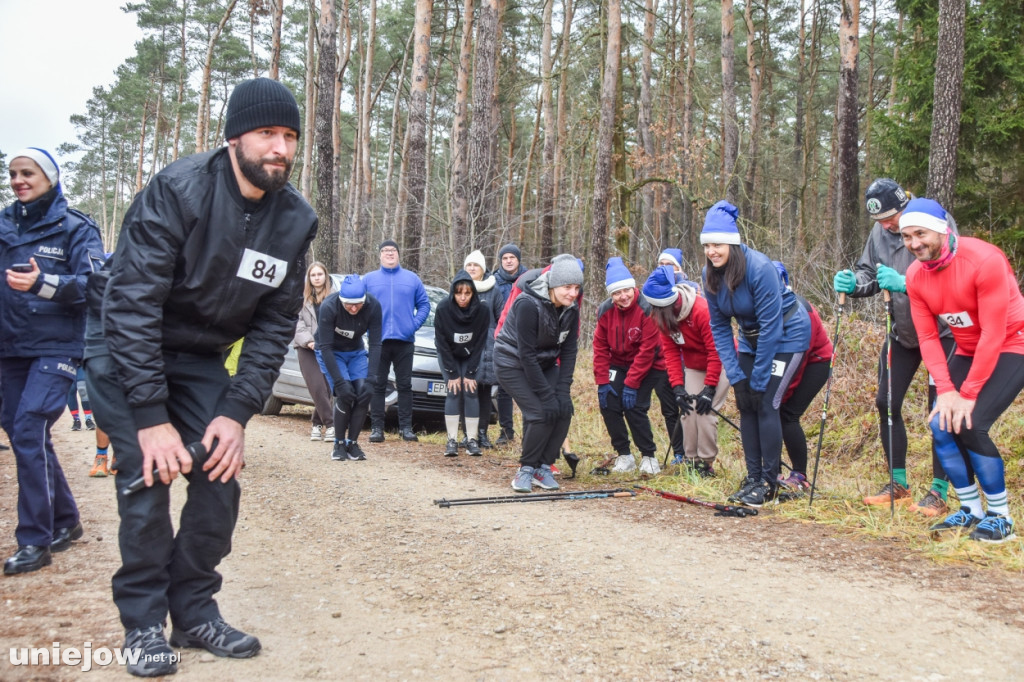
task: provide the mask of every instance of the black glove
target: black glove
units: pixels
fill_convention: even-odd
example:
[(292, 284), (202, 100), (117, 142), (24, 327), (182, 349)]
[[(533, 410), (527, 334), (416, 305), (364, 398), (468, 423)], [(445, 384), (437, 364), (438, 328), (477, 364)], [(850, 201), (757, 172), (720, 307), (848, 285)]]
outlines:
[(751, 390), (748, 379), (744, 379), (734, 384), (734, 390), (737, 407), (740, 412), (758, 412), (764, 393), (763, 391), (755, 391)]
[(691, 403), (692, 399), (683, 386), (675, 386), (673, 390), (676, 402), (683, 416), (688, 416), (692, 409)]
[(560, 415), (560, 401), (556, 398), (549, 401), (546, 401), (543, 406), (544, 410), (544, 422), (551, 423), (559, 419)]
[(561, 419), (570, 419), (574, 414), (574, 407), (571, 398), (568, 396), (558, 396), (558, 404), (559, 408), (558, 415)]
[(706, 415), (711, 411), (713, 399), (716, 392), (717, 386), (705, 385), (704, 389), (696, 396), (696, 401), (695, 410), (698, 415)]
[(342, 380), (334, 383), (334, 396), (343, 404), (347, 404), (351, 402), (355, 395), (355, 392), (352, 383), (346, 380)]

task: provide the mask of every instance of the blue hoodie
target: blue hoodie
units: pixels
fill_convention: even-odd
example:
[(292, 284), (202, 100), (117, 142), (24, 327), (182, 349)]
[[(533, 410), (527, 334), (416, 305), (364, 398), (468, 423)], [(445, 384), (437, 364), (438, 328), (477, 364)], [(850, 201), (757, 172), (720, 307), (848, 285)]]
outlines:
[[(741, 243), (747, 266), (744, 281), (733, 292), (723, 283), (716, 295), (706, 291), (707, 274), (705, 266), (702, 276), (708, 303), (715, 345), (730, 383), (734, 385), (744, 379), (749, 379), (750, 388), (755, 391), (765, 391), (771, 376), (774, 356), (778, 353), (804, 352), (808, 349), (811, 335), (810, 320), (806, 311), (798, 303), (794, 293), (783, 285), (772, 261), (763, 254)], [(743, 334), (739, 335), (739, 352), (755, 355), (752, 375), (748, 378), (740, 367), (730, 321), (735, 318), (741, 329), (759, 330), (756, 352), (751, 346)], [(795, 310), (789, 319), (784, 320), (785, 315), (795, 306)]]
[(393, 268), (379, 268), (364, 275), (363, 280), (368, 292), (378, 300), (382, 309), (382, 340), (399, 340), (407, 342), (414, 342), (415, 333), (424, 323), (430, 311), (429, 299), (422, 281), (415, 273), (397, 266)]

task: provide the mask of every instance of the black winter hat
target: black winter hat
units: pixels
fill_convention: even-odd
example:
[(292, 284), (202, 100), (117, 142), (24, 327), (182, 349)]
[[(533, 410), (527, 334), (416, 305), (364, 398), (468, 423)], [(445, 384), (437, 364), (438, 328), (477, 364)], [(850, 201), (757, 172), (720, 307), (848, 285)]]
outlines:
[(870, 184), (865, 194), (867, 211), (872, 220), (881, 220), (891, 217), (905, 208), (910, 198), (901, 186), (894, 180), (887, 178), (878, 178)]
[(297, 102), (289, 89), (279, 82), (268, 78), (256, 78), (241, 82), (233, 90), (228, 103), (225, 130), (225, 139), (230, 140), (255, 129), (267, 126), (284, 126), (292, 129), (301, 134), (301, 118)]
[(519, 248), (514, 243), (509, 243), (502, 247), (498, 254), (498, 261), (506, 254), (511, 254), (515, 256), (518, 260), (522, 260), (521, 256), (521, 252)]

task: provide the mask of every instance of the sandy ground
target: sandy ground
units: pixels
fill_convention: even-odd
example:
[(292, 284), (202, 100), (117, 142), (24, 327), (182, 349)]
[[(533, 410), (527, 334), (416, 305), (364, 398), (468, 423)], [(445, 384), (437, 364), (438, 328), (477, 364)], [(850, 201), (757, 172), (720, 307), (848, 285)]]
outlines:
[[(226, 581), (218, 603), (229, 622), (260, 637), (264, 651), (252, 660), (229, 660), (185, 649), (177, 678), (190, 680), (411, 679), (482, 680), (581, 678), (739, 680), (768, 678), (862, 680), (1021, 679), (1024, 660), (1024, 577), (977, 566), (934, 566), (894, 544), (841, 537), (822, 525), (784, 521), (767, 512), (751, 519), (719, 519), (708, 510), (651, 497), (439, 508), (433, 499), (508, 494), (513, 469), (493, 456), (444, 458), (438, 445), (400, 443), (392, 433), (385, 445), (365, 445), (367, 462), (331, 462), (329, 445), (308, 441), (308, 416), (298, 413), (256, 418), (249, 425), (242, 506), (233, 552), (221, 566)], [(108, 585), (118, 562), (114, 479), (88, 479), (93, 449), (91, 432), (71, 433), (66, 416), (54, 429), (55, 442), (82, 510), (85, 538), (38, 573), (0, 579), (0, 680), (130, 677), (120, 666), (14, 666), (8, 653), (12, 647), (117, 648), (124, 641)], [(13, 551), (17, 474), (9, 451), (0, 457), (0, 532), (5, 557)], [(179, 480), (173, 496), (179, 506), (187, 487)]]

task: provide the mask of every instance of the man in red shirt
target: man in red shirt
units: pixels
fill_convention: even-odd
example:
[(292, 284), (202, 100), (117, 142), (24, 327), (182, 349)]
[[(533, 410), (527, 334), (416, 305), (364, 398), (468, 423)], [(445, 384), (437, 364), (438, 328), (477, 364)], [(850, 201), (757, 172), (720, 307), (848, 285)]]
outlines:
[[(957, 236), (949, 230), (945, 210), (932, 199), (913, 199), (900, 217), (900, 229), (906, 247), (916, 258), (907, 271), (906, 282), (914, 325), (919, 335), (923, 359), (936, 384), (938, 396), (929, 420), (936, 451), (961, 503), (960, 509), (929, 529), (934, 532), (958, 530), (970, 531), (970, 539), (998, 543), (1015, 538), (1009, 512), (1002, 458), (988, 431), (1024, 387), (1024, 300), (1007, 257), (999, 248), (981, 240)], [(958, 346), (948, 365), (940, 341), (937, 317), (949, 325)], [(983, 512), (982, 492), (987, 502), (987, 513)]]

